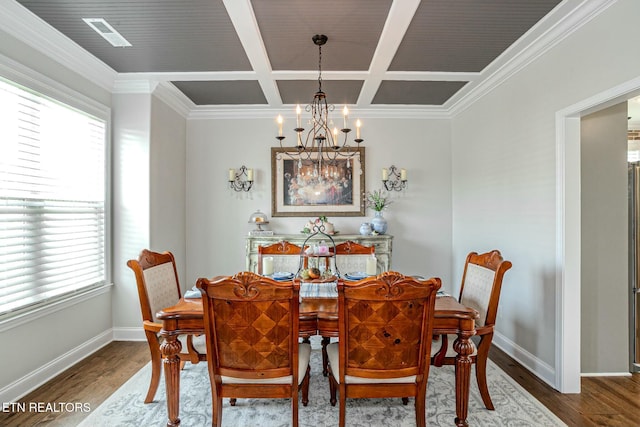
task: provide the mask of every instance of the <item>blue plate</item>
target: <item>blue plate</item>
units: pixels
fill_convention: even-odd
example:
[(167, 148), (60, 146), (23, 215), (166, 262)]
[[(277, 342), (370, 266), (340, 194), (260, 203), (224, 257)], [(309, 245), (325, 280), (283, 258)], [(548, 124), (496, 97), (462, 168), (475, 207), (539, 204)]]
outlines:
[(202, 297), (201, 293), (199, 289), (195, 287), (193, 287), (193, 288), (186, 291), (183, 296), (186, 299), (199, 299)]
[(349, 279), (350, 280), (360, 280), (370, 276), (365, 273), (366, 272), (350, 272), (345, 274), (345, 278)]
[(274, 272), (272, 276), (273, 280), (285, 281), (290, 280), (294, 277), (294, 273), (288, 272)]

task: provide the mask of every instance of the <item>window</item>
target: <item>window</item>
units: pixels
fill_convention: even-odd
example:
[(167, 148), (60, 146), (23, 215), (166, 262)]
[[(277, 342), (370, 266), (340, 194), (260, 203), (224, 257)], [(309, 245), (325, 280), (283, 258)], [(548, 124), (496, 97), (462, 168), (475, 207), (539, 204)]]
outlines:
[(106, 283), (105, 247), (106, 147), (106, 122), (90, 115), (0, 79), (0, 315), (14, 312), (62, 298), (70, 294)]

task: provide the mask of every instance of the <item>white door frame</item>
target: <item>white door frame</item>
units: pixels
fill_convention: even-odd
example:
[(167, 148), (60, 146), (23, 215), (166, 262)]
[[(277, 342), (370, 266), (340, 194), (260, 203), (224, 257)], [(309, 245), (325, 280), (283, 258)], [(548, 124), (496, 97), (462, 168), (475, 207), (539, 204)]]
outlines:
[(580, 393), (580, 349), (581, 285), (581, 244), (580, 153), (580, 117), (625, 101), (640, 94), (640, 77), (631, 80), (556, 112), (556, 260), (558, 268), (556, 274), (556, 319), (555, 386), (561, 393)]

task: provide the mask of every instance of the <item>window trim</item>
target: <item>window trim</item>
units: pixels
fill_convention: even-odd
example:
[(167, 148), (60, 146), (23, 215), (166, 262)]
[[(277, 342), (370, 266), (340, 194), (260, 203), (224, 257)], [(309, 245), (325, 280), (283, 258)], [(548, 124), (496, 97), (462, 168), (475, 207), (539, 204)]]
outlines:
[(50, 99), (55, 102), (64, 104), (93, 116), (105, 122), (105, 193), (104, 207), (105, 213), (105, 283), (91, 286), (53, 298), (10, 312), (0, 315), (0, 332), (13, 328), (21, 324), (29, 322), (43, 316), (63, 309), (111, 290), (113, 269), (112, 262), (113, 252), (112, 235), (112, 137), (111, 108), (87, 96), (9, 58), (0, 53), (0, 79), (7, 81), (11, 84), (18, 84), (24, 89)]

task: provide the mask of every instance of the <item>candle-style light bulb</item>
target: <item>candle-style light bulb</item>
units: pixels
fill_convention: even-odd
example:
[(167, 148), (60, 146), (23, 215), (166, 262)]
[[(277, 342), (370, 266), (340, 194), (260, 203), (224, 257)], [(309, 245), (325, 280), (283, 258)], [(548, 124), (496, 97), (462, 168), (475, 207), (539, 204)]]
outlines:
[(283, 134), (283, 119), (281, 115), (278, 115), (277, 119), (279, 136), (282, 136)]
[(235, 169), (229, 169), (228, 174), (228, 179), (230, 182), (235, 180)]
[(296, 108), (297, 124), (297, 128), (301, 128), (301, 108), (299, 104), (298, 104)]
[(382, 171), (382, 179), (383, 181), (387, 181), (388, 179), (388, 170), (387, 168), (383, 168)]
[(343, 110), (344, 122), (344, 129), (347, 129), (348, 117), (349, 111), (346, 105), (345, 105)]
[(356, 139), (360, 139), (361, 135), (360, 133), (361, 129), (361, 123), (360, 119), (357, 119), (356, 124)]
[(247, 180), (249, 181), (253, 181), (253, 169), (248, 169), (247, 172)]
[(334, 146), (337, 147), (338, 145), (338, 128), (336, 127), (334, 127), (333, 134)]
[(406, 169), (401, 169), (401, 177), (400, 177), (402, 181), (407, 181), (407, 173)]

